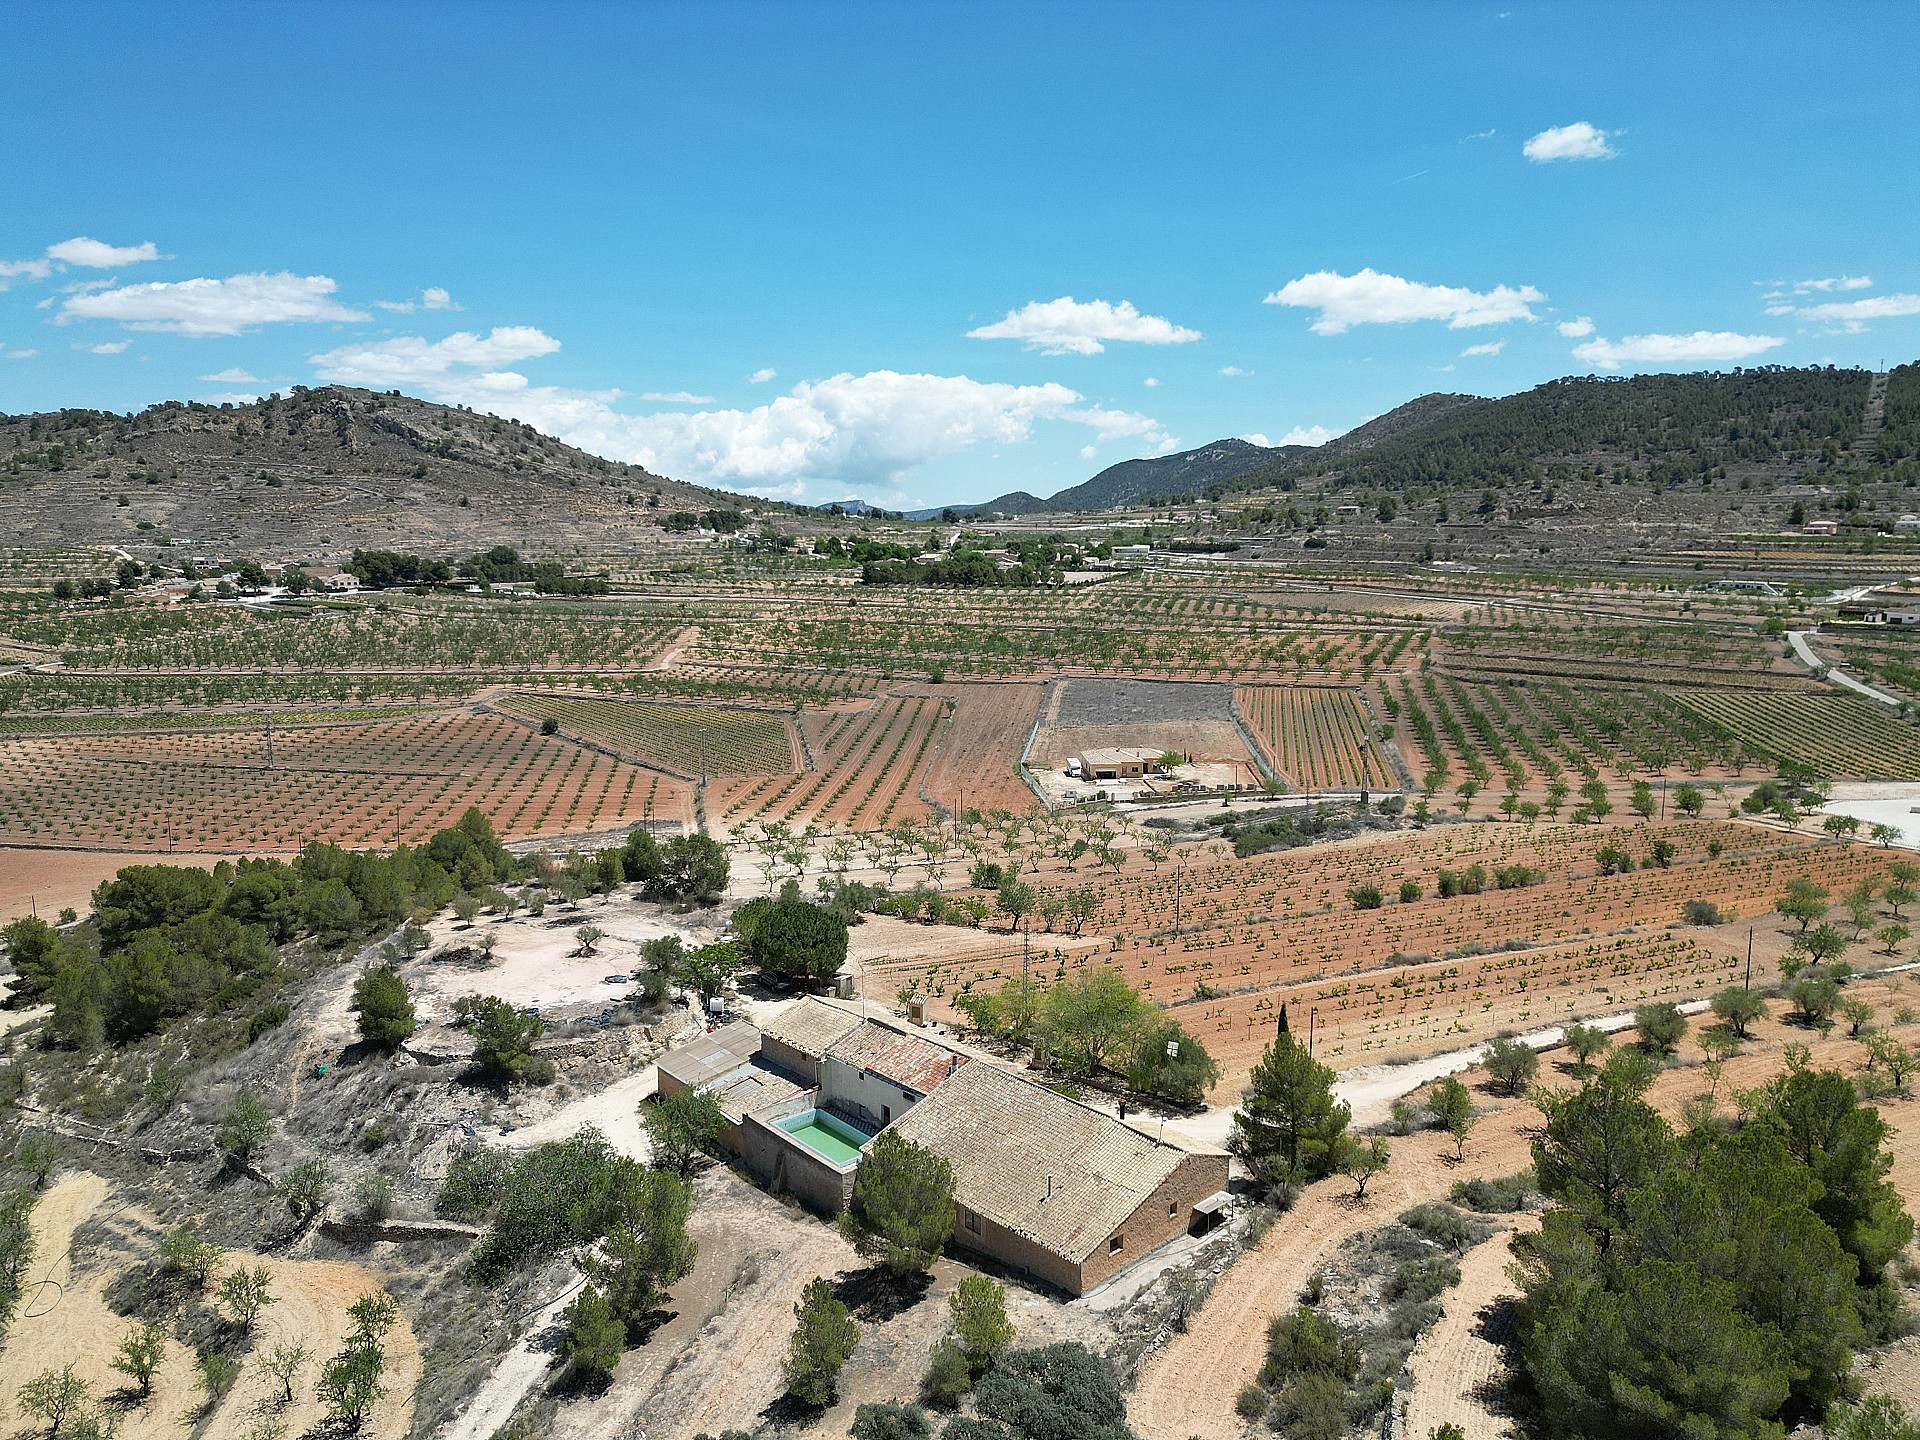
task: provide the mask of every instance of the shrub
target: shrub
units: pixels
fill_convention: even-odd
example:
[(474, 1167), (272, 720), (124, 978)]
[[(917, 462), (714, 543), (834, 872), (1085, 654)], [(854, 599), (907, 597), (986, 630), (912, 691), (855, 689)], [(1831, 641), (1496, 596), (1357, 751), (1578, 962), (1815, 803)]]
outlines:
[(1639, 1036), (1641, 1047), (1652, 1055), (1669, 1055), (1675, 1050), (1688, 1029), (1688, 1021), (1672, 1002), (1654, 1002), (1637, 1007), (1634, 1013), (1634, 1027)]
[(612, 1374), (625, 1349), (626, 1328), (616, 1316), (610, 1303), (594, 1286), (586, 1285), (566, 1311), (564, 1333), (559, 1349), (560, 1356), (575, 1374), (588, 1380), (603, 1381)]
[(956, 1343), (948, 1338), (936, 1343), (931, 1353), (929, 1367), (921, 1385), (922, 1396), (928, 1403), (944, 1408), (954, 1408), (972, 1388), (974, 1377), (973, 1371), (965, 1355)]
[(216, 1141), (222, 1150), (242, 1162), (249, 1160), (257, 1148), (271, 1133), (272, 1124), (263, 1107), (249, 1092), (242, 1090), (225, 1113), (216, 1131)]
[(1518, 1095), (1525, 1086), (1531, 1082), (1538, 1070), (1539, 1059), (1532, 1047), (1520, 1039), (1496, 1039), (1488, 1045), (1484, 1064), (1490, 1076), (1505, 1088), (1507, 1095)]
[(1501, 1179), (1475, 1178), (1455, 1183), (1450, 1192), (1450, 1200), (1479, 1213), (1508, 1213), (1524, 1210), (1534, 1189), (1534, 1177), (1529, 1170), (1518, 1175)]
[(288, 1171), (275, 1188), (275, 1194), (283, 1199), (297, 1219), (304, 1221), (315, 1215), (326, 1206), (331, 1192), (331, 1175), (326, 1161), (322, 1157), (303, 1162)]
[(371, 1048), (386, 1053), (392, 1053), (415, 1033), (417, 1023), (414, 1009), (405, 986), (391, 966), (385, 965), (366, 970), (355, 983), (351, 1008), (358, 1014), (358, 1027), (362, 1041)]
[(1004, 1287), (987, 1277), (976, 1275), (963, 1278), (947, 1299), (954, 1318), (953, 1340), (975, 1375), (983, 1373), (994, 1364), (1011, 1343), (1015, 1332), (1006, 1312)]
[(1683, 908), (1683, 918), (1687, 924), (1704, 927), (1713, 927), (1722, 923), (1722, 914), (1716, 902), (1706, 900), (1695, 899), (1686, 902)]
[(808, 1283), (795, 1307), (796, 1325), (782, 1371), (789, 1395), (803, 1404), (821, 1408), (831, 1403), (837, 1392), (837, 1376), (859, 1340), (859, 1329), (851, 1319), (846, 1305), (835, 1297), (831, 1283), (821, 1276)]
[(975, 1388), (975, 1405), (982, 1417), (997, 1424), (987, 1428), (989, 1434), (1004, 1434), (1012, 1440), (1126, 1440), (1125, 1403), (1109, 1363), (1080, 1343), (1070, 1342), (1010, 1352)]
[(162, 1272), (180, 1275), (197, 1289), (204, 1289), (224, 1255), (220, 1247), (202, 1238), (192, 1226), (181, 1226), (165, 1235), (156, 1249)]
[(1388, 1279), (1384, 1287), (1384, 1294), (1389, 1301), (1406, 1301), (1417, 1304), (1431, 1300), (1460, 1281), (1460, 1270), (1454, 1262), (1439, 1256), (1404, 1263)]
[(1461, 1254), (1493, 1233), (1493, 1227), (1485, 1222), (1468, 1216), (1449, 1205), (1433, 1203), (1414, 1207), (1399, 1216), (1400, 1223), (1437, 1244)]
[(469, 1220), (480, 1218), (494, 1207), (514, 1166), (513, 1157), (504, 1151), (476, 1145), (460, 1152), (452, 1159), (435, 1205), (436, 1213), (449, 1218)]
[(394, 1195), (394, 1186), (391, 1177), (380, 1171), (371, 1171), (360, 1177), (355, 1186), (356, 1207), (363, 1219), (373, 1223), (383, 1222), (391, 1214)]
[(853, 1440), (928, 1440), (932, 1433), (931, 1418), (919, 1406), (894, 1402), (862, 1403), (857, 1407), (849, 1432)]

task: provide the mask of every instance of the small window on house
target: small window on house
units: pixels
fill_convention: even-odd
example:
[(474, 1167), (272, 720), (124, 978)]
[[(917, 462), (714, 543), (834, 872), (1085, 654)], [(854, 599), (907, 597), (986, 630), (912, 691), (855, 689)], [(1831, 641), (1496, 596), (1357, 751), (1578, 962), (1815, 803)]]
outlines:
[(981, 1218), (973, 1212), (968, 1212), (965, 1217), (965, 1224), (968, 1231), (975, 1234), (981, 1233)]
[(891, 1106), (883, 1106), (883, 1123), (890, 1123), (891, 1117)]
[(1109, 1239), (1109, 1254), (1121, 1252), (1123, 1246), (1123, 1236), (1119, 1234), (1115, 1234)]
[(1169, 1202), (1168, 1209), (1168, 1218), (1174, 1218), (1177, 1214), (1177, 1202)]

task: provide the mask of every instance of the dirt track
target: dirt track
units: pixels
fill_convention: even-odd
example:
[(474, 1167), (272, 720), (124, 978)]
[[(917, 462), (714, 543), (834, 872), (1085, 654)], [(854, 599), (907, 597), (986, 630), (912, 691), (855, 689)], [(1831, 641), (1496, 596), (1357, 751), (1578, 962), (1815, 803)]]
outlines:
[[(1374, 1183), (1365, 1206), (1353, 1205), (1349, 1187), (1336, 1179), (1319, 1183), (1224, 1275), (1191, 1325), (1145, 1364), (1130, 1404), (1130, 1421), (1144, 1440), (1236, 1440), (1245, 1430), (1232, 1408), (1238, 1392), (1260, 1369), (1268, 1320), (1295, 1304), (1309, 1277), (1352, 1233), (1381, 1225), (1411, 1205), (1445, 1197), (1456, 1179), (1513, 1175), (1531, 1162), (1524, 1128), (1540, 1123), (1539, 1111), (1526, 1102), (1493, 1100), (1477, 1089), (1476, 1102), (1500, 1107), (1482, 1116), (1468, 1143), (1466, 1164), (1450, 1165), (1451, 1141), (1437, 1132), (1393, 1139), (1393, 1164)], [(1472, 1436), (1497, 1435), (1489, 1412), (1460, 1391), (1499, 1362), (1492, 1344), (1473, 1337), (1474, 1314), (1510, 1287), (1504, 1279), (1505, 1240), (1496, 1238), (1477, 1250), (1463, 1269), (1463, 1291), (1449, 1294), (1441, 1331), (1456, 1325), (1468, 1351), (1436, 1331), (1415, 1354), (1450, 1352), (1427, 1395), (1414, 1394), (1417, 1421), (1405, 1434), (1424, 1437), (1430, 1425), (1452, 1418)], [(1756, 1024), (1749, 1048), (1727, 1063), (1719, 1096), (1760, 1085), (1780, 1070), (1784, 1045), (1812, 1041), (1812, 1064), (1853, 1073), (1863, 1067), (1863, 1044), (1837, 1029), (1826, 1041), (1783, 1021), (1784, 1006), (1776, 1000), (1772, 1017)], [(1891, 1177), (1912, 1210), (1920, 1201), (1920, 1093), (1920, 1086), (1907, 1097), (1878, 1102), (1893, 1129)], [(1868, 1386), (1920, 1403), (1920, 1344), (1905, 1342), (1861, 1363)], [(1911, 1047), (1920, 1037), (1920, 1022), (1894, 1023), (1893, 1012), (1920, 991), (1913, 976), (1857, 981), (1848, 992), (1876, 1006), (1884, 1025)], [(1665, 1071), (1648, 1098), (1673, 1120), (1686, 1099), (1706, 1089), (1707, 1077), (1696, 1062)], [(1551, 1054), (1543, 1063), (1541, 1081), (1557, 1088), (1568, 1084)], [(1691, 1039), (1682, 1047), (1682, 1061), (1699, 1060)]]
[(1409, 1362), (1413, 1380), (1402, 1411), (1406, 1435), (1424, 1437), (1441, 1424), (1454, 1423), (1472, 1440), (1500, 1440), (1510, 1423), (1491, 1402), (1505, 1387), (1507, 1360), (1495, 1302), (1516, 1292), (1505, 1271), (1511, 1259), (1510, 1243), (1514, 1234), (1538, 1228), (1538, 1216), (1526, 1215), (1468, 1253), (1461, 1262), (1461, 1282), (1443, 1296), (1444, 1312), (1440, 1321), (1422, 1337)]
[(1388, 1223), (1405, 1208), (1446, 1195), (1454, 1181), (1475, 1175), (1504, 1177), (1529, 1163), (1522, 1126), (1538, 1123), (1538, 1112), (1528, 1105), (1511, 1103), (1483, 1117), (1470, 1139), (1466, 1164), (1452, 1165), (1453, 1141), (1442, 1133), (1430, 1132), (1393, 1140), (1393, 1164), (1374, 1181), (1365, 1203), (1354, 1203), (1349, 1185), (1334, 1180), (1311, 1187), (1292, 1211), (1280, 1217), (1260, 1242), (1225, 1273), (1190, 1326), (1146, 1362), (1130, 1404), (1130, 1421), (1143, 1440), (1236, 1440), (1245, 1428), (1232, 1408), (1239, 1391), (1255, 1378), (1263, 1358), (1268, 1320), (1297, 1304), (1310, 1276), (1354, 1233)]

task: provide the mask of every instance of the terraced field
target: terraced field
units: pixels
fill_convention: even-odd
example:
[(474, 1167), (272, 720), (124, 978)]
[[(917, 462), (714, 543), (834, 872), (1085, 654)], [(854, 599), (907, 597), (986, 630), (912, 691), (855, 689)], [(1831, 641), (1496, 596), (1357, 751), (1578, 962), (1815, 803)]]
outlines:
[[(1709, 932), (1672, 929), (1689, 899), (1711, 900), (1731, 915), (1766, 913), (1789, 879), (1805, 875), (1837, 895), (1886, 869), (1882, 853), (1742, 824), (1701, 821), (1625, 827), (1489, 823), (1408, 832), (1369, 843), (1189, 863), (1179, 875), (1167, 866), (1094, 878), (1103, 906), (1086, 931), (1117, 937), (1109, 956), (1062, 956), (1044, 968), (1108, 961), (1177, 1015), (1208, 1047), (1226, 1074), (1221, 1093), (1231, 1093), (1264, 1046), (1282, 1001), (1292, 1005), (1295, 1024), (1316, 1008), (1325, 1058), (1337, 1068), (1609, 1010), (1710, 991), (1730, 977), (1733, 946), (1708, 944)], [(1020, 971), (1017, 959), (954, 960), (922, 982), (945, 1002), (972, 985), (992, 989)], [(1419, 887), (1417, 898), (1363, 911), (1348, 899), (1353, 887), (1373, 884), (1392, 897), (1406, 880)], [(1483, 872), (1479, 891), (1441, 894), (1440, 869), (1462, 874), (1477, 864)], [(1604, 873), (1597, 852), (1621, 844), (1642, 863), (1628, 873)], [(1501, 889), (1497, 872), (1527, 866), (1530, 882)], [(1675, 847), (1667, 865), (1646, 864), (1656, 837)], [(906, 977), (889, 969), (873, 983), (894, 986)]]

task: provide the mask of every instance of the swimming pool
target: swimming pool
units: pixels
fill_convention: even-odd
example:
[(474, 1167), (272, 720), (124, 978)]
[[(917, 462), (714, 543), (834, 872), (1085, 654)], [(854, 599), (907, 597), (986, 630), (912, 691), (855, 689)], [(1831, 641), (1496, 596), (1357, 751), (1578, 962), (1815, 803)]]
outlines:
[(778, 1127), (792, 1136), (799, 1142), (836, 1165), (844, 1166), (858, 1161), (861, 1147), (870, 1138), (827, 1112), (813, 1109), (776, 1121)]

